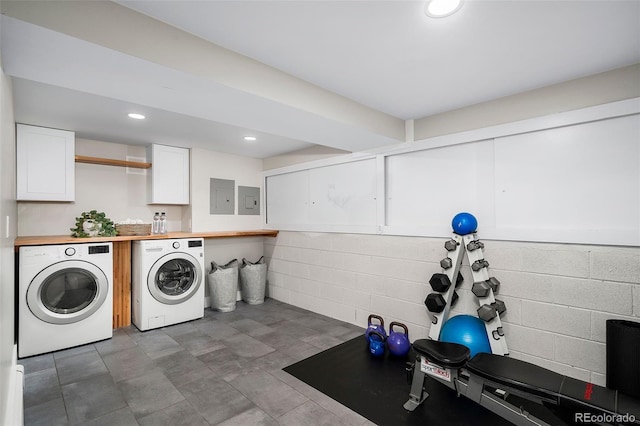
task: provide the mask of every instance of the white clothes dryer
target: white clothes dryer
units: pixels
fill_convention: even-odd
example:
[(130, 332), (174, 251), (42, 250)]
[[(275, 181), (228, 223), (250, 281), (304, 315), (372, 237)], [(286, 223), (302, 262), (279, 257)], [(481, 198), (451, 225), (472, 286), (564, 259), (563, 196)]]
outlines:
[(19, 247), (18, 294), (18, 354), (20, 358), (59, 350), (111, 338), (113, 321), (113, 259), (112, 242), (100, 243), (30, 246)]
[(204, 240), (199, 238), (177, 239), (139, 240), (133, 241), (132, 254), (132, 323), (142, 331), (202, 318), (204, 314)]

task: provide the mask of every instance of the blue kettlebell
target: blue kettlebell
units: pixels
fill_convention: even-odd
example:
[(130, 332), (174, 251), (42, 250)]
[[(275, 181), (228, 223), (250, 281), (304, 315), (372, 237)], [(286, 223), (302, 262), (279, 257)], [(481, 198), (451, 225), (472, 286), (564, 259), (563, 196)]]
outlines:
[[(372, 314), (368, 316), (368, 326), (365, 332), (365, 338), (369, 341), (369, 335), (371, 331), (375, 331), (382, 335), (386, 341), (387, 336), (386, 332), (384, 328), (384, 322), (383, 318), (377, 315)], [(376, 324), (372, 323), (372, 319), (376, 319), (380, 324)]]
[[(387, 345), (389, 349), (390, 353), (398, 357), (405, 357), (408, 353), (411, 347), (408, 335), (408, 329), (406, 325), (398, 322), (391, 322), (389, 328), (389, 336), (387, 339)], [(403, 328), (403, 332), (397, 332), (393, 330), (394, 326)]]
[(374, 330), (370, 330), (368, 338), (369, 344), (369, 352), (374, 356), (379, 357), (384, 355), (385, 349), (385, 343), (386, 337), (380, 333)]

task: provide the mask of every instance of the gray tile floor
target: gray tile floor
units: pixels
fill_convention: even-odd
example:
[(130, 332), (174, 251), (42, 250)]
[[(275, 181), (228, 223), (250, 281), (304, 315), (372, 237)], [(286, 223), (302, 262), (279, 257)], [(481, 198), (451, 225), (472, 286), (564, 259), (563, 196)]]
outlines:
[(238, 301), (236, 311), (223, 313), (206, 309), (203, 319), (140, 333), (134, 326), (115, 330), (112, 339), (57, 352), (18, 360), (25, 368), (25, 425), (172, 425), (371, 425), (371, 422), (281, 370), (284, 367), (362, 334), (361, 328), (273, 300), (268, 298), (263, 305), (249, 305)]

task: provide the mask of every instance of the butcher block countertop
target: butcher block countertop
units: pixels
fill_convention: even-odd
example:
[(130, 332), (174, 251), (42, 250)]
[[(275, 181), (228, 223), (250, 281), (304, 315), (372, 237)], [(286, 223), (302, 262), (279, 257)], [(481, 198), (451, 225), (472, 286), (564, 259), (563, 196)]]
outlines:
[(171, 232), (167, 234), (159, 235), (133, 236), (98, 237), (80, 238), (62, 235), (56, 236), (21, 236), (17, 237), (14, 243), (16, 247), (25, 246), (78, 243), (111, 242), (138, 240), (165, 239), (188, 238), (218, 238), (251, 237), (259, 236), (276, 237), (278, 234), (278, 230), (249, 230), (247, 231), (235, 231), (201, 232), (192, 233), (184, 232)]

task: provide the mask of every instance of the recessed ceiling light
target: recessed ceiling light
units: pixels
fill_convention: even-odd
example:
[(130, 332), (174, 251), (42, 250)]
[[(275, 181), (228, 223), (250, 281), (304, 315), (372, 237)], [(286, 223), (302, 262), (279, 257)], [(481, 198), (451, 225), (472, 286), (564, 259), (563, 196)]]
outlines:
[(440, 18), (452, 15), (460, 9), (462, 5), (462, 0), (430, 0), (427, 4), (425, 9), (425, 13), (429, 16), (435, 18)]
[(246, 141), (256, 141), (257, 138), (253, 136), (245, 136), (244, 139)]
[(133, 119), (142, 120), (146, 118), (145, 115), (137, 113), (130, 113), (129, 112), (128, 117)]

